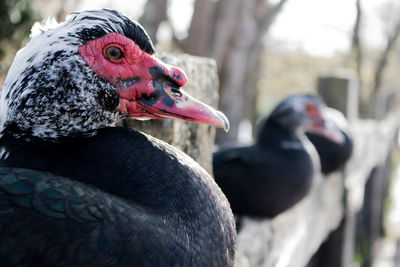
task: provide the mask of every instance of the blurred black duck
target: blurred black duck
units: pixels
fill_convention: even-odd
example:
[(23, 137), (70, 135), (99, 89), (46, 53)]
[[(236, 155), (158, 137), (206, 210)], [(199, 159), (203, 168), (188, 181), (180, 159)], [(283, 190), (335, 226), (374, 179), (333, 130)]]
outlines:
[(350, 158), (352, 154), (353, 150), (353, 142), (351, 137), (347, 130), (347, 121), (343, 115), (337, 110), (331, 108), (327, 108), (324, 112), (324, 116), (326, 119), (326, 124), (328, 128), (335, 128), (339, 129), (338, 136), (333, 139), (317, 133), (313, 132), (306, 132), (306, 135), (316, 149), (320, 158), (321, 170), (323, 174), (329, 174), (335, 171), (342, 169), (345, 164)]
[(52, 29), (43, 29), (17, 54), (0, 94), (0, 120), (1, 125), (0, 152), (0, 255), (2, 266), (233, 266), (235, 235), (234, 219), (228, 201), (209, 174), (183, 152), (155, 138), (131, 129), (114, 127), (116, 120), (128, 116), (139, 118), (175, 118), (227, 127), (229, 123), (223, 114), (192, 98), (180, 89), (186, 84), (186, 76), (182, 71), (166, 64), (155, 58), (153, 45), (140, 25), (115, 11), (107, 10), (75, 12), (62, 24)]
[(323, 111), (326, 107), (318, 97), (306, 94), (301, 94), (287, 97), (275, 108), (262, 126), (255, 144), (251, 146), (225, 149), (215, 153), (213, 159), (213, 167), (215, 179), (227, 197), (231, 205), (233, 212), (239, 215), (247, 215), (269, 217), (273, 217), (291, 207), (305, 197), (311, 188), (314, 172), (319, 169), (319, 161), (315, 150), (304, 134), (305, 130), (312, 131), (331, 139), (335, 139), (337, 135), (335, 129), (326, 128)]

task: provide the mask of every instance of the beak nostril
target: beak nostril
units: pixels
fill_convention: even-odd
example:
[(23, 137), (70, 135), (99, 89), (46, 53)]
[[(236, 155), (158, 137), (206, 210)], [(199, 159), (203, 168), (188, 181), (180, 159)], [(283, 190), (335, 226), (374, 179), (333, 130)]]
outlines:
[(182, 97), (182, 94), (179, 90), (175, 88), (171, 88), (171, 90), (172, 94), (176, 97)]

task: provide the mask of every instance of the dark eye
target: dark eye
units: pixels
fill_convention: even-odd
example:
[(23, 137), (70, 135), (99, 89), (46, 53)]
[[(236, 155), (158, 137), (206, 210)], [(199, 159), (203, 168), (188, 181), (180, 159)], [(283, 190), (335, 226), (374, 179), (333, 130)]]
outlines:
[(125, 56), (123, 52), (122, 52), (120, 48), (113, 46), (109, 46), (111, 47), (107, 47), (105, 51), (105, 56), (106, 54), (107, 59), (111, 60), (115, 60), (113, 61), (123, 58)]

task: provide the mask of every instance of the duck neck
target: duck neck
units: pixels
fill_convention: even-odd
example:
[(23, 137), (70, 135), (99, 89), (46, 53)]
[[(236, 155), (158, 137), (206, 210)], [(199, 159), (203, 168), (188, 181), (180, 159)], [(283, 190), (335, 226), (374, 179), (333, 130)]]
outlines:
[[(16, 128), (6, 128), (0, 140), (0, 146), (4, 152), (4, 157), (0, 159), (0, 165), (10, 167), (21, 167), (49, 172), (81, 182), (90, 184), (111, 194), (131, 200), (140, 205), (159, 210), (167, 210), (174, 213), (183, 210), (190, 211), (193, 205), (200, 205), (204, 204), (197, 198), (207, 195), (203, 192), (213, 182), (210, 176), (196, 163), (183, 153), (159, 140), (132, 130), (116, 127), (110, 127), (97, 130), (93, 133), (87, 133), (79, 137), (58, 139), (57, 141), (44, 139), (20, 132), (15, 132)], [(198, 199), (197, 204), (191, 202)]]
[(198, 257), (210, 259), (221, 257), (221, 261), (233, 258), (234, 222), (228, 202), (209, 174), (194, 161), (179, 150), (155, 138), (130, 129), (117, 127), (100, 128), (94, 136), (65, 139), (57, 143), (35, 137), (19, 136), (9, 133), (4, 134), (0, 139), (0, 146), (7, 153), (7, 157), (0, 160), (0, 166), (26, 168), (48, 172), (65, 177), (78, 182), (92, 185), (108, 193), (122, 198), (130, 204), (143, 212), (142, 216), (151, 217), (168, 230), (166, 235), (173, 235), (182, 242), (186, 241), (188, 247), (196, 243), (199, 247)]
[(266, 149), (280, 150), (285, 147), (293, 146), (293, 148), (297, 147), (301, 148), (301, 140), (298, 135), (300, 131), (296, 128), (294, 129), (289, 129), (276, 122), (273, 120), (267, 120), (262, 128), (259, 133), (257, 141), (257, 145)]

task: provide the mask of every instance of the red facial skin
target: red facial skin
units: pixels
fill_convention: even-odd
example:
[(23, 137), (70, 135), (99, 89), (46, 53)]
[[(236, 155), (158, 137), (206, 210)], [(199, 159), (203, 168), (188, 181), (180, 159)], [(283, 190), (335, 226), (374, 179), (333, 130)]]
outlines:
[[(225, 116), (211, 107), (194, 99), (179, 88), (187, 84), (187, 78), (183, 71), (178, 68), (168, 65), (156, 58), (140, 49), (138, 45), (130, 39), (120, 34), (115, 33), (111, 33), (99, 38), (91, 41), (79, 47), (79, 52), (83, 59), (92, 69), (95, 73), (115, 86), (120, 98), (119, 112), (134, 117), (143, 117), (160, 119), (173, 117), (190, 121), (215, 125), (220, 127), (229, 128), (229, 123)], [(112, 46), (119, 48), (123, 53), (125, 57), (115, 60), (109, 59), (106, 54), (106, 49)]]
[(335, 125), (329, 124), (328, 124), (324, 118), (323, 113), (320, 109), (313, 104), (307, 104), (305, 108), (305, 110), (308, 115), (312, 120), (312, 124), (309, 130), (309, 131), (314, 132), (318, 134), (323, 136), (332, 141), (340, 144), (344, 143), (345, 139), (343, 134)]

